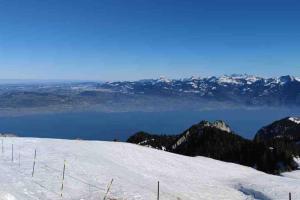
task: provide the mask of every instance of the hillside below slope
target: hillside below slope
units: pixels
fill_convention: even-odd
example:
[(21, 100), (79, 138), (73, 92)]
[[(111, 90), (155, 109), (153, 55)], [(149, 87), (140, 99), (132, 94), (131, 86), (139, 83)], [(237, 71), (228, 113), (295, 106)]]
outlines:
[[(73, 199), (90, 200), (103, 199), (109, 184), (113, 178), (112, 184), (108, 193), (108, 199), (156, 199), (157, 191), (157, 181), (160, 181), (160, 198), (166, 200), (213, 200), (217, 199), (228, 200), (244, 200), (248, 199), (277, 200), (287, 199), (288, 193), (292, 192), (294, 199), (300, 199), (300, 179), (269, 175), (244, 166), (219, 161), (203, 157), (189, 157), (128, 143), (92, 141), (25, 138), (9, 137), (11, 138), (3, 138), (4, 148), (0, 158), (0, 200), (38, 200)], [(66, 167), (62, 197), (61, 192), (62, 175), (64, 160), (66, 160)], [(33, 160), (35, 148), (37, 153), (34, 175), (32, 178)], [(14, 151), (14, 157), (12, 163), (12, 143)]]
[(299, 157), (299, 149), (293, 141), (283, 139), (279, 138), (273, 139), (267, 142), (261, 141), (251, 140), (244, 138), (232, 131), (230, 127), (223, 121), (219, 120), (214, 122), (204, 121), (193, 125), (181, 133), (176, 135), (157, 135), (144, 132), (139, 132), (128, 138), (127, 142), (163, 150), (170, 152), (188, 156), (203, 156), (227, 162), (231, 162), (251, 167), (264, 172), (277, 175), (283, 172), (298, 169), (298, 164), (294, 161), (294, 157)]
[(262, 128), (257, 132), (255, 136), (255, 140), (260, 141), (266, 141), (271, 140), (277, 138), (285, 138), (294, 142), (299, 143), (300, 141), (300, 119), (297, 117), (287, 117), (282, 119), (281, 119), (274, 122)]

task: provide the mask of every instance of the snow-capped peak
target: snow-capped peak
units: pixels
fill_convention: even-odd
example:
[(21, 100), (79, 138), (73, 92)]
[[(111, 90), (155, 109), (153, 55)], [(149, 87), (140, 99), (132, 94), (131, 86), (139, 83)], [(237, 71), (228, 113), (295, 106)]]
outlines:
[(223, 84), (221, 83), (225, 84), (223, 83), (228, 84), (237, 84), (241, 83), (235, 78), (236, 77), (230, 76), (225, 75), (220, 77), (219, 76), (218, 83)]
[(251, 84), (257, 81), (262, 79), (262, 78), (255, 76), (251, 75), (247, 75), (247, 77), (245, 77), (245, 79), (247, 82), (247, 84)]
[(190, 77), (189, 80), (193, 80), (191, 81), (196, 80), (201, 80), (201, 77), (199, 76), (194, 76), (194, 75)]
[(286, 76), (282, 76), (278, 78), (279, 83), (282, 85), (283, 85), (289, 82), (296, 80), (295, 77), (288, 75)]
[(169, 83), (172, 81), (164, 76), (160, 76), (160, 78), (156, 81), (159, 82)]
[(287, 119), (297, 124), (300, 124), (300, 118), (294, 117), (290, 117)]
[(261, 79), (260, 77), (252, 76), (254, 75), (242, 74), (233, 74), (231, 75), (224, 75), (217, 78), (217, 82), (220, 84), (233, 84), (240, 85), (245, 84), (245, 83), (249, 85)]

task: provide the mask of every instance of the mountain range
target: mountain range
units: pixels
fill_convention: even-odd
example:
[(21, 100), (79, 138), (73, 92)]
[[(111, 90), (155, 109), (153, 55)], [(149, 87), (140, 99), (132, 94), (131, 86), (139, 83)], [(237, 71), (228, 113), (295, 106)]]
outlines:
[(92, 110), (113, 112), (136, 111), (156, 111), (197, 110), (230, 108), (243, 107), (300, 107), (300, 78), (289, 76), (283, 76), (276, 78), (266, 78), (250, 75), (236, 75), (231, 75), (204, 77), (193, 77), (182, 79), (169, 79), (162, 77), (158, 79), (151, 79), (135, 81), (95, 82), (54, 82), (0, 83), (0, 109), (2, 114), (6, 112), (15, 111), (32, 111), (36, 112), (47, 111), (62, 112), (60, 111)]
[(183, 79), (167, 79), (163, 77), (156, 79), (152, 79), (136, 81), (108, 82), (98, 86), (116, 92), (128, 94), (162, 96), (188, 97), (201, 99), (207, 101), (227, 102), (236, 104), (254, 106), (276, 106), (293, 105), (297, 106), (300, 105), (300, 79), (292, 76), (283, 76), (276, 78), (265, 78), (249, 75), (226, 75), (218, 77), (213, 76), (211, 77), (194, 77)]

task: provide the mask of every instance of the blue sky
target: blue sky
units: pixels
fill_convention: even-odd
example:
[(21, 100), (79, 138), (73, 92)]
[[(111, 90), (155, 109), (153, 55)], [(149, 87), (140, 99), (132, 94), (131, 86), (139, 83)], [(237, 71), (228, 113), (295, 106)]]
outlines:
[(177, 0), (28, 0), (0, 0), (0, 79), (65, 79), (98, 80), (129, 80), (163, 76), (172, 78), (185, 77), (193, 75), (203, 76), (239, 73), (246, 73), (265, 76), (276, 76), (288, 74), (300, 76), (300, 2), (285, 0)]

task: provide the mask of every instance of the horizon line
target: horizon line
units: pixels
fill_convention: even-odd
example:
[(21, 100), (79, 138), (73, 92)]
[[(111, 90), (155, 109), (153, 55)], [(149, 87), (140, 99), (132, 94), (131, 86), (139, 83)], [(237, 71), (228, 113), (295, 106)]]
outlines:
[(178, 80), (195, 78), (204, 79), (202, 78), (218, 77), (216, 78), (225, 77), (252, 76), (260, 78), (278, 78), (286, 76), (289, 76), (295, 78), (300, 78), (300, 76), (292, 75), (289, 74), (277, 76), (267, 76), (248, 74), (247, 73), (241, 74), (233, 73), (233, 74), (213, 75), (202, 76), (198, 75), (194, 75), (187, 77), (176, 78), (172, 78), (167, 76), (159, 76), (156, 78), (144, 78), (125, 80), (126, 79), (120, 80), (115, 80), (87, 79), (67, 79), (69, 78), (63, 79), (56, 79), (52, 78), (46, 79), (42, 79), (20, 78), (22, 79), (14, 78), (0, 78), (0, 84), (6, 83), (4, 84), (24, 83), (49, 83), (76, 82), (115, 82), (132, 81), (153, 80), (163, 79), (174, 80)]

